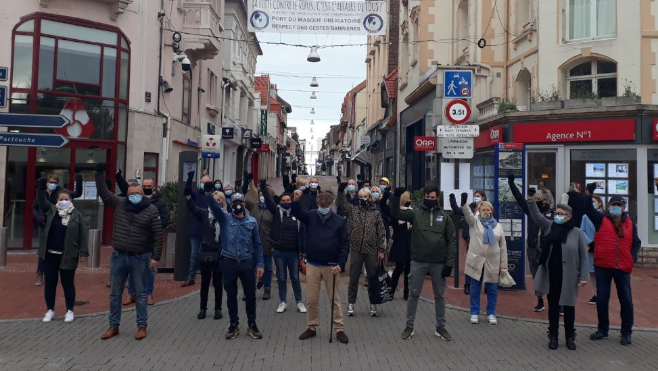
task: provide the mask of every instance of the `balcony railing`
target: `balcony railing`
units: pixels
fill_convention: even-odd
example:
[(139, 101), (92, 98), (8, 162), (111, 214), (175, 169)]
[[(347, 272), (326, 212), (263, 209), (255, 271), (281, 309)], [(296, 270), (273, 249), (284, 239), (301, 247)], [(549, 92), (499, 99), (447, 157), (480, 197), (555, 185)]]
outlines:
[(219, 1), (197, 0), (182, 0), (183, 24), (183, 30), (184, 34), (183, 43), (183, 50), (187, 53), (191, 53), (190, 58), (195, 60), (206, 59), (211, 59), (220, 52), (220, 41), (216, 36), (221, 35), (223, 28), (221, 22), (221, 18), (218, 14), (219, 9), (215, 9), (219, 6)]

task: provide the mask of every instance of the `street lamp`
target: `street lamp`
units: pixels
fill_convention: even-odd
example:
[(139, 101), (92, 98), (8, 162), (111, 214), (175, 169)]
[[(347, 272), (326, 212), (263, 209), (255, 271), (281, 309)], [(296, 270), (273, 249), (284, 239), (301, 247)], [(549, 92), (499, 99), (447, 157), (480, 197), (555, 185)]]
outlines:
[(321, 60), (317, 50), (317, 46), (313, 46), (309, 55), (307, 58), (307, 61), (313, 63), (318, 62)]
[(313, 107), (310, 112), (310, 114), (315, 114), (315, 110)]
[(314, 92), (313, 91), (310, 97), (310, 99), (317, 99), (316, 93)]
[(314, 77), (313, 76), (312, 81), (310, 84), (311, 87), (318, 87), (319, 85), (317, 81), (317, 79), (318, 78)]

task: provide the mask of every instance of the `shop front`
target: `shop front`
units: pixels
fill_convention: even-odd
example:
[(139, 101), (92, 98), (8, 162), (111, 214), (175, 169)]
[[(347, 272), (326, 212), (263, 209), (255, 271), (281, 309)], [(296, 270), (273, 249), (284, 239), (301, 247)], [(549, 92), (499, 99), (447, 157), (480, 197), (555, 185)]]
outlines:
[(64, 115), (71, 123), (61, 129), (9, 128), (10, 132), (25, 132), (64, 135), (69, 141), (63, 148), (23, 147), (9, 147), (6, 161), (4, 222), (9, 229), (9, 248), (32, 248), (38, 244), (38, 232), (33, 222), (32, 208), (35, 201), (35, 181), (42, 176), (54, 175), (59, 178), (59, 186), (74, 190), (74, 174), (79, 173), (83, 176), (82, 195), (75, 200), (76, 207), (82, 211), (90, 228), (103, 229), (104, 242), (110, 243), (112, 211), (102, 205), (97, 195), (94, 178), (95, 165), (101, 162), (108, 163), (108, 174), (111, 179), (117, 168), (125, 169), (128, 120), (129, 75), (131, 54), (129, 41), (118, 28), (81, 19), (38, 13), (23, 17), (13, 30), (12, 43), (11, 86), (9, 112), (31, 114)]

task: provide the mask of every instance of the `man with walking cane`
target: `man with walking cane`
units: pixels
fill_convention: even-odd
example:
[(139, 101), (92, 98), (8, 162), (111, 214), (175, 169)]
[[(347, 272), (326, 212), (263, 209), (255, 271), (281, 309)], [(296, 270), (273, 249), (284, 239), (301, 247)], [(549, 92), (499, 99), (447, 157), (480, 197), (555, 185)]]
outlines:
[(332, 300), (332, 325), (330, 330), (335, 331), (338, 341), (346, 344), (349, 340), (344, 332), (343, 315), (340, 300), (340, 296), (336, 289), (340, 279), (339, 274), (344, 271), (349, 253), (349, 241), (346, 223), (344, 218), (332, 212), (330, 208), (335, 198), (329, 193), (325, 192), (317, 196), (318, 209), (303, 211), (299, 202), (301, 191), (295, 191), (292, 207), (292, 215), (306, 225), (307, 238), (314, 238), (307, 241), (306, 253), (307, 265), (306, 275), (307, 279), (308, 315), (308, 328), (299, 336), (300, 340), (306, 340), (315, 336), (319, 323), (319, 299), (321, 280), (325, 280), (325, 290)]

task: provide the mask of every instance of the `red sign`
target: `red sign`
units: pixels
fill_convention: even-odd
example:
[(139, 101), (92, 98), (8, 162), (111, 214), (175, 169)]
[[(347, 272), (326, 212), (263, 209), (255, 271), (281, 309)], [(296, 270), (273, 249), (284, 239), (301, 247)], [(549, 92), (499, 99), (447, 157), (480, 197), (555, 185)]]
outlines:
[(265, 143), (261, 145), (261, 147), (256, 151), (259, 153), (266, 153), (270, 152), (270, 145), (266, 143)]
[(513, 141), (521, 143), (548, 143), (571, 142), (606, 141), (622, 141), (635, 140), (636, 119), (611, 119), (609, 120), (581, 121), (555, 122), (550, 122), (534, 124), (515, 124), (513, 128)]
[(652, 130), (653, 136), (653, 140), (658, 140), (658, 119), (654, 119), (653, 121)]
[(448, 121), (454, 124), (462, 124), (466, 122), (470, 119), (471, 113), (471, 109), (469, 105), (466, 101), (461, 100), (457, 99), (450, 102), (446, 105), (445, 114)]
[(501, 143), (503, 140), (503, 130), (502, 126), (495, 126), (489, 128), (485, 130), (480, 130), (479, 136), (475, 138), (474, 143), (475, 149), (483, 148), (492, 146), (496, 143)]
[(430, 136), (414, 136), (414, 151), (436, 151), (436, 137)]
[(521, 150), (524, 148), (524, 144), (522, 143), (499, 143), (498, 145), (499, 149), (504, 150)]
[(77, 98), (70, 98), (65, 105), (59, 115), (65, 116), (70, 122), (69, 124), (61, 128), (55, 129), (55, 132), (66, 137), (79, 139), (82, 138), (87, 139), (91, 137), (95, 130), (95, 127), (91, 119), (88, 115), (84, 102)]

